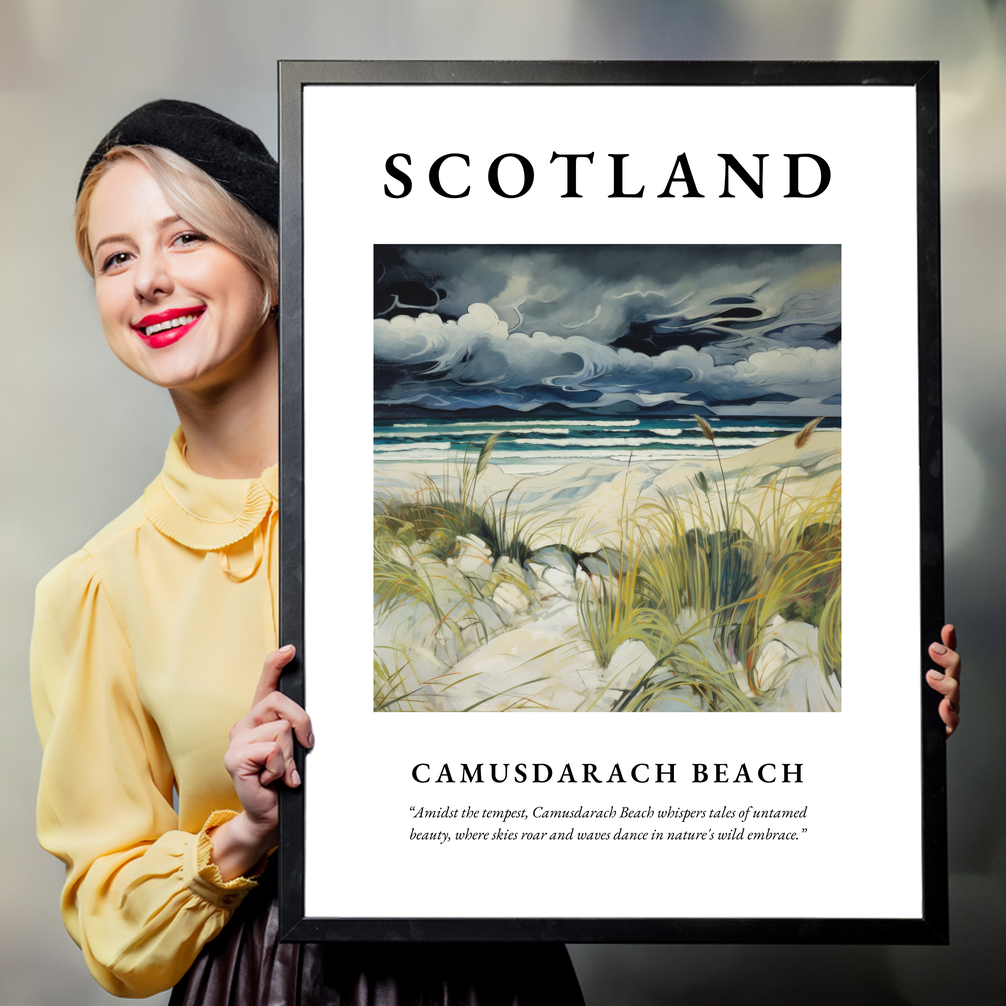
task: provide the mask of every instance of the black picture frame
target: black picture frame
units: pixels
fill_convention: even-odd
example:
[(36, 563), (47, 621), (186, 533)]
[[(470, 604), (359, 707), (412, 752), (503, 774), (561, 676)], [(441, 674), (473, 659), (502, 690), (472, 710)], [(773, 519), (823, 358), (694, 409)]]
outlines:
[(918, 300), (918, 347), (921, 634), (917, 641), (922, 720), (919, 729), (922, 795), (918, 837), (921, 847), (923, 903), (918, 918), (442, 918), (311, 917), (305, 914), (305, 808), (312, 798), (311, 759), (298, 749), (297, 760), (304, 784), (299, 790), (282, 790), (279, 865), (281, 931), (286, 941), (501, 941), (879, 944), (935, 944), (948, 942), (948, 905), (944, 728), (937, 715), (938, 696), (925, 685), (928, 642), (939, 638), (944, 609), (943, 586), (940, 334), (939, 73), (935, 62), (528, 62), (282, 61), (279, 66), (281, 197), (280, 219), (281, 447), (281, 571), (280, 640), (298, 645), (298, 656), (283, 675), (283, 691), (311, 711), (309, 672), (311, 653), (305, 646), (305, 544), (303, 296), (302, 103), (304, 87), (383, 84), (455, 86), (612, 85), (748, 87), (837, 86), (880, 88), (896, 86), (914, 88), (916, 117)]

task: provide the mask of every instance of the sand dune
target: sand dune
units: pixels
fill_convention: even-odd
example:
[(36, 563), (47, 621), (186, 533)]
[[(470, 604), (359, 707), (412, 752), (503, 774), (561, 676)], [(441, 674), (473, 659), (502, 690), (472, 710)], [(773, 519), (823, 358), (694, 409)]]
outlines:
[[(474, 485), (475, 503), (505, 501), (520, 514), (532, 554), (521, 564), (505, 556), (494, 558), (488, 545), (474, 534), (457, 537), (449, 554), (438, 558), (424, 540), (394, 546), (392, 564), (400, 564), (402, 580), (416, 584), (410, 599), (379, 603), (375, 609), (376, 705), (391, 709), (604, 711), (614, 708), (643, 681), (652, 679), (657, 659), (642, 638), (624, 639), (607, 661), (600, 660), (581, 627), (584, 605), (617, 592), (621, 584), (613, 567), (573, 557), (623, 548), (625, 536), (638, 533), (650, 515), (676, 510), (686, 528), (714, 526), (721, 501), (731, 502), (733, 526), (752, 534), (781, 501), (787, 516), (830, 496), (840, 476), (840, 433), (820, 431), (801, 449), (790, 435), (727, 459), (682, 459), (663, 468), (576, 463), (540, 476), (515, 476), (490, 463)], [(841, 688), (836, 675), (822, 672), (816, 625), (775, 617), (765, 625), (757, 661), (749, 671), (734, 662), (715, 633), (703, 630), (703, 613), (683, 612), (676, 616), (691, 648), (755, 709), (802, 711), (839, 709)], [(447, 496), (459, 491), (465, 473), (456, 466), (383, 463), (375, 475), (376, 499), (415, 497), (429, 479)], [(693, 688), (668, 686), (648, 708), (661, 711), (700, 711), (709, 707)]]

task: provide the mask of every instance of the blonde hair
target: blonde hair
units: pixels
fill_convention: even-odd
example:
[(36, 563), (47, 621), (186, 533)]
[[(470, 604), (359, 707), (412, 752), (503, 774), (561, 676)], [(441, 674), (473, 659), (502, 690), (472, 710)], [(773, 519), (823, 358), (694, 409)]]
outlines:
[(115, 162), (129, 158), (137, 160), (148, 169), (162, 190), (169, 205), (182, 219), (237, 255), (259, 279), (263, 288), (263, 324), (278, 298), (278, 236), (275, 229), (224, 189), (220, 184), (192, 162), (166, 148), (144, 145), (112, 147), (92, 169), (82, 187), (76, 203), (74, 223), (76, 248), (82, 262), (93, 279), (95, 270), (88, 239), (90, 202), (97, 184)]

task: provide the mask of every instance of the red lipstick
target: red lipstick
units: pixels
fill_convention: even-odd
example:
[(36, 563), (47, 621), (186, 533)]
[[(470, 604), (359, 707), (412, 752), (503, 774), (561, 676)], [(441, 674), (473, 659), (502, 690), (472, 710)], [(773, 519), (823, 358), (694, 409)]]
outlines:
[[(145, 316), (132, 326), (135, 333), (151, 348), (161, 348), (178, 341), (192, 329), (205, 310), (205, 306), (199, 306), (172, 309)], [(182, 324), (177, 323), (182, 319), (190, 319)]]

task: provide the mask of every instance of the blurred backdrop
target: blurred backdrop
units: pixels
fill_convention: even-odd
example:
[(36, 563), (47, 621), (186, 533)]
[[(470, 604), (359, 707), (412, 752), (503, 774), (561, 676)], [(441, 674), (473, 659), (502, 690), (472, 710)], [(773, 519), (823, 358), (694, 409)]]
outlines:
[(571, 948), (589, 1006), (784, 1002), (941, 1004), (1006, 1003), (1006, 759), (1006, 679), (1001, 671), (1006, 451), (1006, 351), (1000, 302), (1006, 275), (1006, 3), (989, 0), (372, 0), (160, 0), (3, 0), (0, 4), (0, 278), (4, 316), (0, 324), (0, 453), (0, 680), (8, 711), (0, 728), (3, 824), (0, 830), (0, 1005), (5, 1006), (84, 1006), (107, 1002), (61, 925), (57, 905), (62, 868), (35, 845), (33, 811), (40, 751), (30, 712), (27, 660), (34, 585), (45, 572), (135, 499), (158, 470), (175, 418), (166, 395), (131, 376), (104, 346), (88, 278), (76, 259), (71, 238), (72, 203), (80, 169), (95, 143), (120, 116), (146, 100), (170, 96), (200, 101), (256, 129), (275, 151), (277, 58), (939, 59), (942, 64), (942, 183), (947, 550), (947, 616), (958, 625), (967, 662), (962, 730), (950, 743), (949, 782), (952, 947), (936, 948), (582, 946)]

